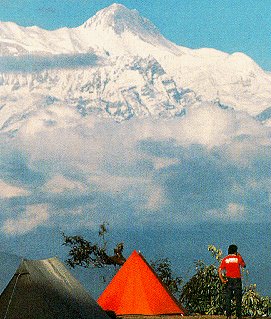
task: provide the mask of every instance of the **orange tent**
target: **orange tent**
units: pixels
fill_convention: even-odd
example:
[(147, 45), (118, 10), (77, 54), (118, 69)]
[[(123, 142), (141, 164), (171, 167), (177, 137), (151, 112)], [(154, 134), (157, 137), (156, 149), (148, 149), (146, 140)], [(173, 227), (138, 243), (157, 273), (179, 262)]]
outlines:
[(141, 254), (134, 251), (114, 277), (97, 301), (100, 306), (105, 310), (109, 310), (113, 311), (118, 315), (138, 314), (143, 315), (176, 314), (184, 315), (184, 310), (178, 304), (176, 299), (171, 294), (163, 284), (154, 271)]

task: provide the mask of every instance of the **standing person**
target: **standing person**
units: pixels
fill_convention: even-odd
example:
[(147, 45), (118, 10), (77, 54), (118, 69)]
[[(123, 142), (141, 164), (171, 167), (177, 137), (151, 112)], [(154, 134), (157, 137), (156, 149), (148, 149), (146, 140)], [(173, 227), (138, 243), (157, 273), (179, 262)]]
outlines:
[(237, 318), (241, 318), (242, 312), (241, 308), (242, 302), (242, 287), (241, 274), (240, 267), (247, 267), (241, 255), (237, 251), (237, 245), (230, 245), (228, 249), (228, 255), (223, 258), (218, 270), (219, 277), (222, 283), (226, 285), (225, 288), (226, 292), (225, 297), (225, 302), (226, 314), (227, 318), (231, 318), (231, 301), (234, 295), (236, 301), (236, 314)]

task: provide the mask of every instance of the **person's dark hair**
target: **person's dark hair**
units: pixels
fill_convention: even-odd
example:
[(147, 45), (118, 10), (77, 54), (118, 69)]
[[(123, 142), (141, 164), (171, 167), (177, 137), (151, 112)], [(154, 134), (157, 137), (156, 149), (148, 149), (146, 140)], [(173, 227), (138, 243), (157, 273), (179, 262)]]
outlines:
[(228, 254), (232, 254), (237, 253), (238, 246), (237, 248), (237, 246), (233, 244), (234, 245), (230, 245), (228, 249)]

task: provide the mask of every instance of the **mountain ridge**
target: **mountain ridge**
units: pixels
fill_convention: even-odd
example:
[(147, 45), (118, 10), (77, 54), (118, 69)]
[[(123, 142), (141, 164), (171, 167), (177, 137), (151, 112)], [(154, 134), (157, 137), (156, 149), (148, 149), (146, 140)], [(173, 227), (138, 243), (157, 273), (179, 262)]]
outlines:
[[(137, 10), (131, 10), (120, 4), (114, 4), (101, 10), (77, 28), (63, 28), (51, 31), (41, 29), (35, 26), (29, 27), (21, 27), (12, 22), (0, 22), (0, 115), (1, 127), (7, 129), (11, 123), (24, 118), (23, 111), (37, 109), (30, 101), (44, 105), (43, 101), (49, 96), (50, 104), (45, 103), (46, 108), (55, 103), (79, 108), (82, 116), (98, 111), (99, 116), (111, 117), (118, 121), (126, 120), (132, 117), (151, 116), (178, 116), (185, 113), (185, 109), (202, 102), (211, 103), (217, 101), (228, 108), (246, 112), (260, 121), (260, 114), (271, 106), (271, 74), (263, 70), (250, 57), (240, 52), (230, 54), (211, 48), (191, 49), (179, 46), (164, 38), (150, 21), (140, 16)], [(82, 69), (86, 71), (84, 83), (80, 80)], [(25, 65), (26, 60), (29, 65), (29, 70), (22, 70), (21, 65)], [(45, 66), (40, 70), (35, 70), (35, 64)], [(42, 73), (43, 69), (48, 71), (46, 78)], [(269, 119), (265, 117), (264, 123), (268, 123)], [(69, 82), (73, 77), (74, 83)], [(11, 68), (7, 67), (10, 62)]]

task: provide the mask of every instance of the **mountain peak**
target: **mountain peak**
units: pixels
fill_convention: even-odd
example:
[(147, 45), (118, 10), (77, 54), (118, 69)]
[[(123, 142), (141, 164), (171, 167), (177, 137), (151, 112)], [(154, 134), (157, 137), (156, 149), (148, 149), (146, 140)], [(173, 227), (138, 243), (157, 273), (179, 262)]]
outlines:
[(143, 17), (141, 17), (138, 11), (134, 9), (129, 9), (121, 4), (115, 3), (101, 10), (94, 16), (85, 22), (83, 25), (84, 28), (88, 28), (101, 29), (106, 30), (111, 29), (119, 35), (126, 31), (132, 32), (134, 34), (158, 36), (160, 35), (159, 31), (154, 24), (147, 19)]
[(113, 3), (113, 4), (109, 6), (102, 9), (96, 13), (96, 15), (107, 16), (118, 14), (124, 14), (124, 15), (130, 12), (131, 11), (137, 11), (135, 10), (131, 10), (127, 8), (127, 7), (122, 4), (117, 3)]
[(111, 11), (117, 11), (122, 10), (126, 11), (124, 10), (130, 10), (122, 4), (118, 3), (113, 3), (113, 4), (104, 9), (104, 10)]

